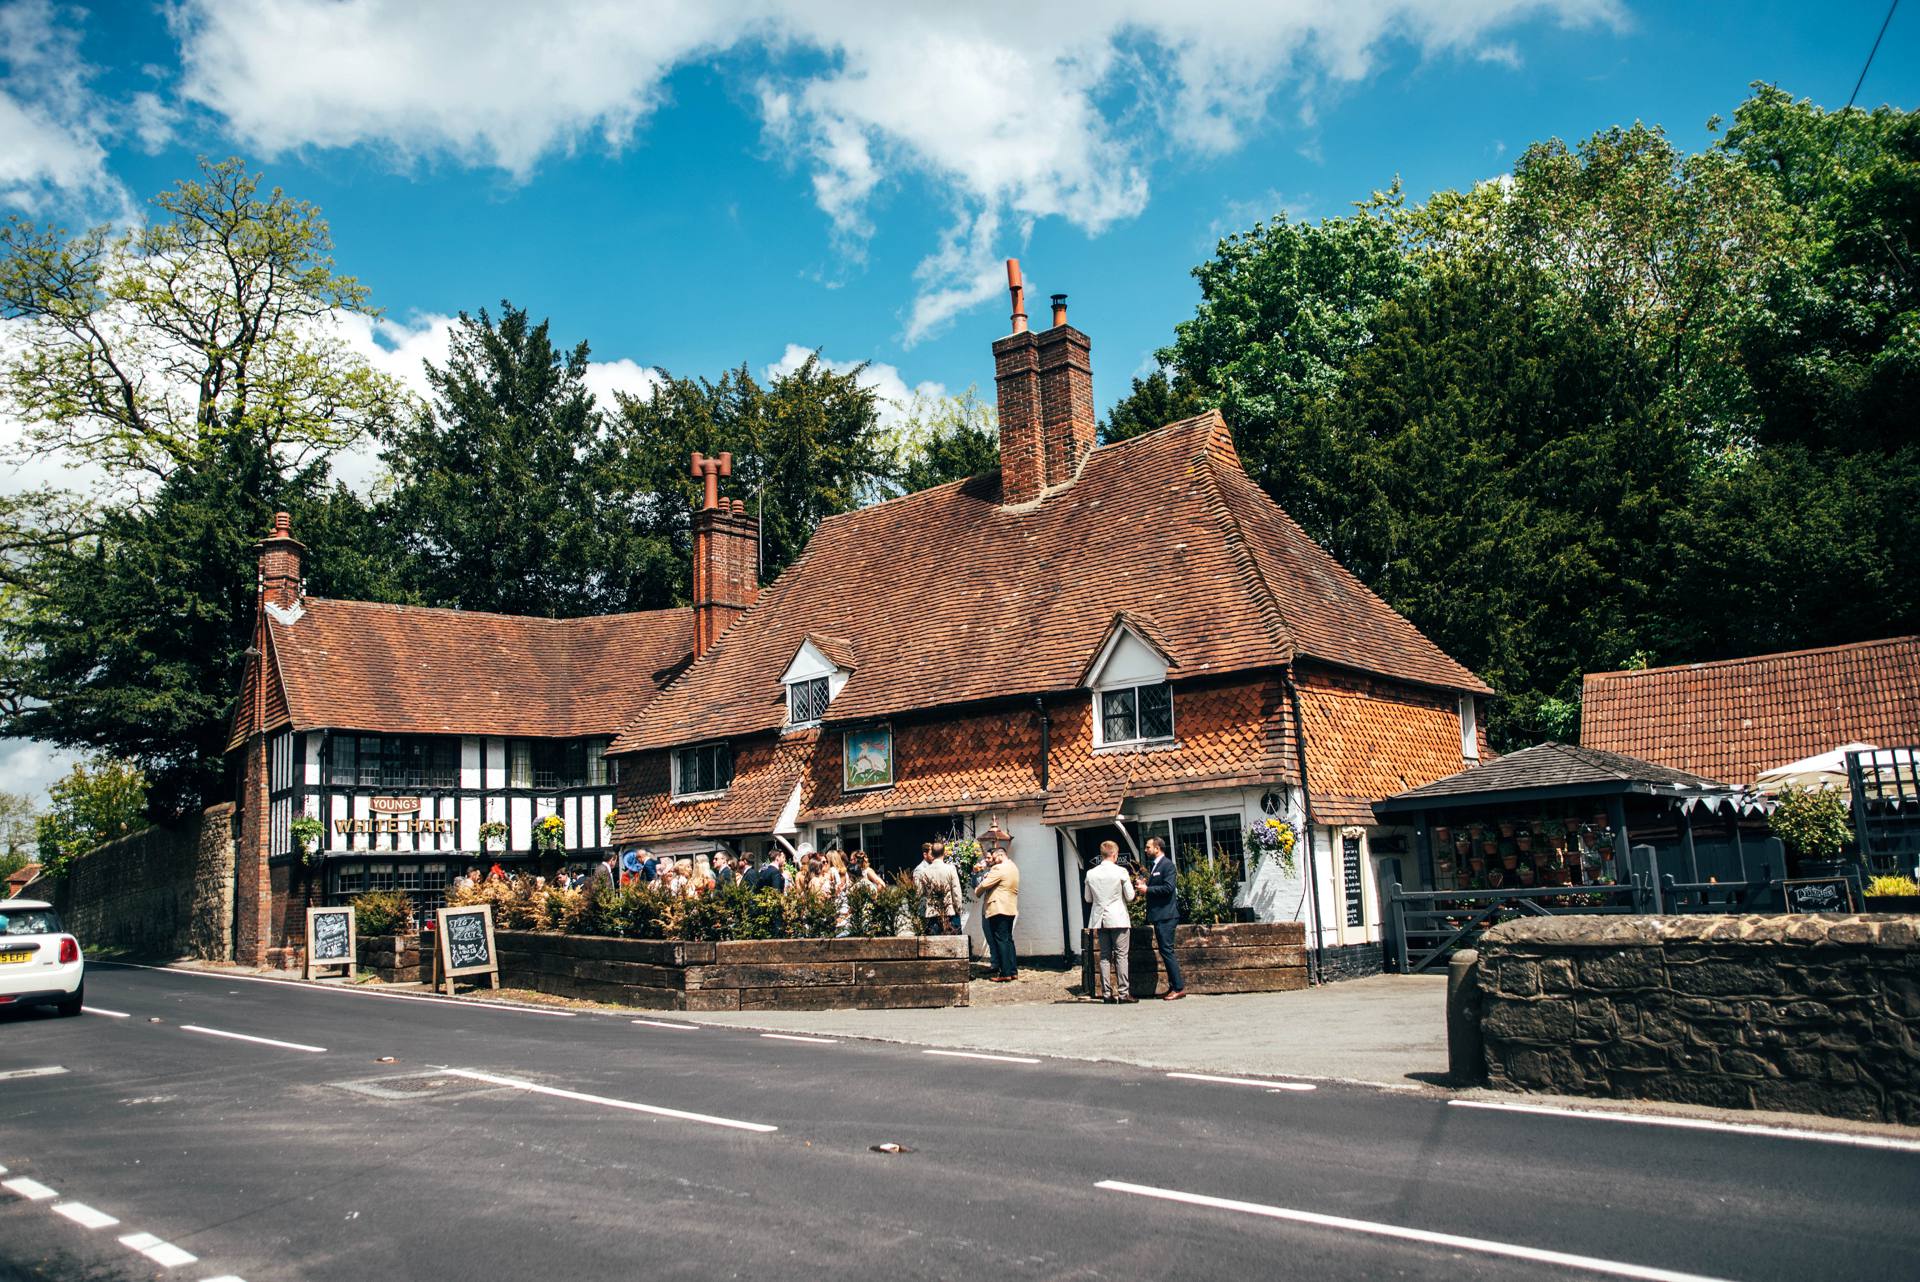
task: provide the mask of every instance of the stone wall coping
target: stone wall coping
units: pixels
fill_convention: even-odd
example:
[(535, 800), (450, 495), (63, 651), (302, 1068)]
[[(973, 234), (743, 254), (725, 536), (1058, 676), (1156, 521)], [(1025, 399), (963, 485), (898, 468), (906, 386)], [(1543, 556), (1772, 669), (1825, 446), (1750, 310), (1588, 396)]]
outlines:
[(1537, 946), (1613, 949), (1639, 947), (1658, 948), (1676, 944), (1842, 946), (1920, 950), (1920, 914), (1864, 913), (1860, 914), (1756, 914), (1641, 916), (1575, 914), (1517, 919), (1491, 928), (1481, 936), (1480, 949)]

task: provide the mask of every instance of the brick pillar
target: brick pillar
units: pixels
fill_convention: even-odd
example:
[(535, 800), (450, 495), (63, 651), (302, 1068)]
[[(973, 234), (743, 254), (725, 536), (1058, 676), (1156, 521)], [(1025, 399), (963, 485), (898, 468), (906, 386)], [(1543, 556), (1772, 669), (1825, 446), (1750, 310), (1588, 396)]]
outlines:
[(1011, 506), (1039, 499), (1045, 483), (1038, 340), (1030, 330), (1017, 331), (993, 343), (999, 427), (1002, 502)]
[(757, 519), (748, 514), (741, 500), (719, 500), (716, 506), (694, 512), (694, 563), (693, 567), (694, 655), (703, 654), (756, 599), (758, 591), (759, 532)]
[(1089, 336), (1064, 322), (1064, 296), (1060, 296), (1054, 307), (1059, 322), (1038, 336), (1037, 349), (1044, 487), (1051, 489), (1073, 481), (1082, 461), (1094, 446), (1097, 425), (1093, 399)]
[(270, 835), (268, 736), (255, 730), (247, 745), (239, 833), (235, 853), (235, 913), (234, 959), (242, 965), (265, 965), (268, 948), (278, 944), (272, 933), (272, 895), (269, 869)]

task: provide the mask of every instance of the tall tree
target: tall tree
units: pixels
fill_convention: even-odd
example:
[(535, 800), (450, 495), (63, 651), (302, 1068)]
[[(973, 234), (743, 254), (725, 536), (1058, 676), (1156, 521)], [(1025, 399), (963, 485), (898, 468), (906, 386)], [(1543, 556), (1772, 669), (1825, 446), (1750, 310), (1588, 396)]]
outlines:
[(1133, 378), (1129, 393), (1114, 405), (1100, 429), (1102, 443), (1110, 443), (1131, 438), (1199, 413), (1206, 407), (1203, 398), (1190, 379), (1182, 375), (1169, 376), (1164, 369), (1156, 369), (1145, 379)]
[(53, 879), (62, 876), (71, 860), (103, 843), (147, 828), (146, 781), (138, 769), (126, 763), (105, 758), (80, 764), (49, 788), (50, 809), (37, 819), (36, 830), (38, 853), (45, 875)]
[(421, 602), (471, 609), (558, 617), (615, 611), (658, 602), (661, 546), (626, 520), (618, 485), (617, 446), (585, 380), (590, 348), (583, 342), (564, 350), (553, 342), (548, 324), (503, 301), (500, 316), (460, 314), (445, 365), (426, 369), (433, 402), (384, 435), (382, 456), (395, 482), (383, 506), (403, 550), (407, 586)]
[(959, 396), (919, 399), (914, 403), (897, 435), (895, 487), (902, 493), (911, 493), (996, 470), (1000, 461), (996, 412), (971, 388)]

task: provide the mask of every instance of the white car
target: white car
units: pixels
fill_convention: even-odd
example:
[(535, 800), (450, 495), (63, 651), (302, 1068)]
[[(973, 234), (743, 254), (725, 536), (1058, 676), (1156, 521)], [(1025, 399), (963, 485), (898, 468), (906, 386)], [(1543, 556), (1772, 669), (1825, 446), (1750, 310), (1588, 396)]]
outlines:
[(84, 959), (77, 939), (63, 931), (61, 921), (51, 904), (41, 900), (13, 899), (0, 902), (0, 1008), (52, 1004), (61, 1016), (80, 1015), (84, 998)]

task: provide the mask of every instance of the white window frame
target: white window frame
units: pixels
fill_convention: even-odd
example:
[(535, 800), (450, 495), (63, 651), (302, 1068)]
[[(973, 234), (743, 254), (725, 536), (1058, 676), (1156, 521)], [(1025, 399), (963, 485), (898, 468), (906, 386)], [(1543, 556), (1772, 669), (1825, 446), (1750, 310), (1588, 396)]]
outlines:
[[(709, 799), (724, 796), (730, 789), (734, 774), (734, 766), (730, 744), (724, 741), (715, 741), (673, 750), (670, 758), (671, 794), (673, 801), (688, 801)], [(726, 783), (718, 787), (697, 791), (681, 791), (683, 773), (681, 763), (685, 754), (724, 751), (727, 755)], [(718, 774), (718, 758), (713, 771)]]
[[(1094, 692), (1094, 746), (1098, 748), (1115, 747), (1127, 747), (1175, 742), (1177, 738), (1177, 724), (1171, 683), (1163, 681), (1099, 689)], [(1165, 735), (1147, 736), (1137, 733), (1133, 737), (1122, 739), (1108, 739), (1106, 733), (1105, 699), (1116, 695), (1129, 694), (1133, 696), (1135, 731), (1140, 731), (1139, 692), (1148, 689), (1157, 689), (1164, 687), (1168, 692), (1168, 731)]]
[[(790, 682), (787, 687), (788, 699), (788, 729), (805, 728), (821, 724), (825, 710), (832, 698), (832, 681), (829, 675), (824, 674)], [(797, 715), (796, 703), (801, 691), (818, 689), (824, 696), (820, 699), (818, 715), (804, 718)]]
[(1476, 701), (1474, 695), (1462, 695), (1458, 701), (1461, 738), (1461, 751), (1463, 759), (1471, 761), (1478, 761), (1480, 756), (1477, 741), (1477, 726)]

